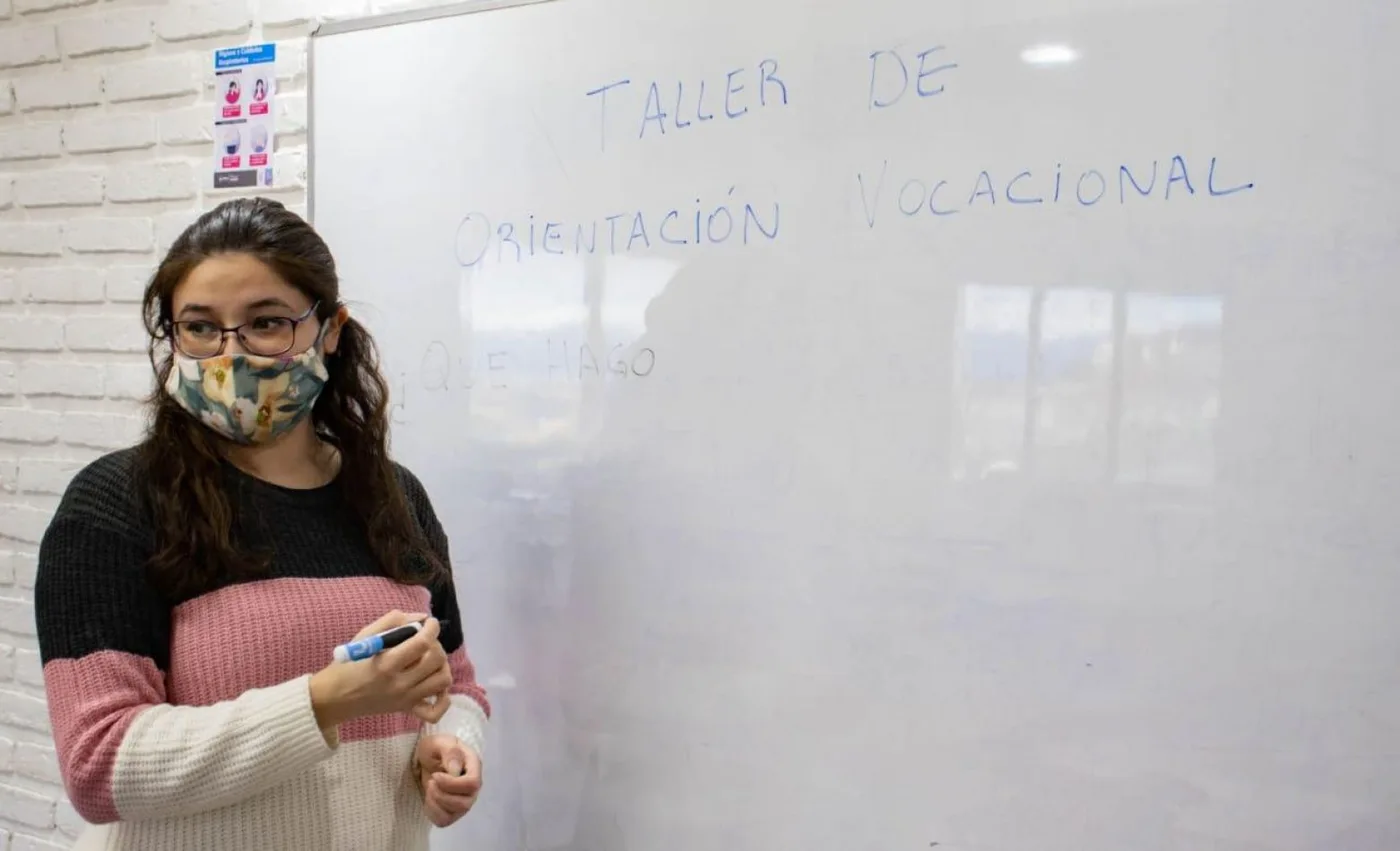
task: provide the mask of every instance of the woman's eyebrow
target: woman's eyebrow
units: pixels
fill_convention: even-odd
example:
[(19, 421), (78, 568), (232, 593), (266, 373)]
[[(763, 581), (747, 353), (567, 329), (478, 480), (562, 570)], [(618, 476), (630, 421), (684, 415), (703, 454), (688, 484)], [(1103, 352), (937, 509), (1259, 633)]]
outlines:
[(292, 309), (291, 305), (280, 299), (275, 297), (269, 297), (251, 303), (247, 305), (246, 309), (251, 310), (269, 307), (281, 307), (290, 310)]

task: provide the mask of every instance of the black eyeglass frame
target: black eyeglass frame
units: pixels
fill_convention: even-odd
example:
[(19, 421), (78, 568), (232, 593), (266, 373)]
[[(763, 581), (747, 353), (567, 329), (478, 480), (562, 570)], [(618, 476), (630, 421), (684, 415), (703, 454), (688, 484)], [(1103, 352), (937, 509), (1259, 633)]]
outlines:
[[(225, 351), (229, 334), (234, 334), (245, 349), (249, 349), (249, 344), (243, 333), (243, 329), (252, 323), (265, 316), (231, 327), (215, 326), (220, 334), (219, 348), (213, 353), (206, 355), (197, 355), (186, 352), (180, 345), (178, 339), (179, 326), (210, 321), (205, 319), (189, 320), (168, 320), (166, 324), (166, 333), (172, 347), (181, 354), (194, 360), (205, 360), (221, 356)], [(320, 304), (319, 300), (299, 317), (278, 317), (291, 323), (291, 339), (286, 348), (277, 353), (257, 352), (249, 352), (262, 357), (279, 357), (291, 351), (296, 344), (297, 332), (301, 324), (310, 320), (315, 316)]]

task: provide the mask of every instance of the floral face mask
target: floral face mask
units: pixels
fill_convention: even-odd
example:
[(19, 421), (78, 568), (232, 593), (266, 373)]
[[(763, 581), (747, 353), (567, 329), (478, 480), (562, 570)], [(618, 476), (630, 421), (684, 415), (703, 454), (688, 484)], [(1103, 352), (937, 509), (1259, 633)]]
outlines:
[(245, 445), (266, 443), (291, 430), (310, 413), (328, 378), (321, 338), (327, 326), (323, 326), (321, 335), (310, 349), (294, 356), (267, 357), (245, 354), (221, 355), (205, 359), (192, 359), (177, 352), (164, 389), (178, 404), (212, 430), (230, 440)]

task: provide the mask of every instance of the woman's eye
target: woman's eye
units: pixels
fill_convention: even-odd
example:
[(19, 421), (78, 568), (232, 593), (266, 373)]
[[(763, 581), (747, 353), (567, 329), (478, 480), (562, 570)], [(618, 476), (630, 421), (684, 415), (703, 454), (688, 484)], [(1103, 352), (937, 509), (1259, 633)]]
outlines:
[(216, 333), (216, 328), (213, 323), (201, 321), (184, 322), (184, 327), (187, 333), (204, 336)]
[(263, 332), (280, 330), (287, 325), (288, 320), (282, 317), (260, 317), (253, 320), (250, 324), (251, 329), (258, 332)]

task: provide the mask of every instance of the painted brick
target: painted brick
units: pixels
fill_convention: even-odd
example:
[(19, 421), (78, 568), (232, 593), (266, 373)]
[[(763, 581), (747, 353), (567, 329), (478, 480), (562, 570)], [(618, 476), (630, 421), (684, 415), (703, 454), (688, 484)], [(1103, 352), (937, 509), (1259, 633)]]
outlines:
[(94, 153), (151, 148), (156, 144), (155, 118), (148, 115), (119, 115), (70, 121), (63, 124), (62, 147), (73, 153)]
[(12, 571), (15, 577), (15, 583), (20, 587), (26, 589), (33, 589), (37, 575), (37, 556), (30, 553), (10, 552), (0, 555), (0, 559), (8, 564), (7, 570)]
[(0, 772), (8, 772), (11, 770), (13, 754), (14, 744), (13, 740), (4, 737), (0, 737)]
[[(11, 17), (13, 13), (13, 9), (12, 0), (0, 0), (0, 19), (7, 19)], [(0, 847), (5, 847), (1, 843)]]
[[(133, 364), (107, 364), (104, 384), (105, 394), (108, 398), (127, 400), (143, 400), (154, 387), (154, 374), (150, 363), (137, 363)], [(23, 476), (23, 469), (21, 469), (21, 479)]]
[[(52, 512), (29, 505), (9, 505), (0, 510), (0, 535), (21, 542), (38, 545), (52, 517)], [(23, 631), (27, 634), (33, 634), (32, 612), (27, 621), (22, 618), (17, 620), (6, 613), (6, 608), (0, 604), (0, 628), (14, 632)], [(22, 601), (27, 609), (31, 607), (29, 603)], [(5, 812), (0, 807), (0, 813)]]
[(58, 844), (33, 836), (14, 833), (8, 851), (68, 851), (68, 846)]
[(306, 39), (276, 41), (276, 52), (275, 69), (276, 79), (280, 82), (287, 82), (306, 75)]
[(124, 314), (119, 316), (113, 315), (93, 315), (68, 317), (64, 331), (64, 338), (68, 348), (75, 352), (142, 352), (146, 351), (147, 337), (139, 317)]
[(14, 81), (14, 97), (20, 109), (24, 111), (71, 108), (98, 105), (102, 98), (102, 78), (100, 73), (93, 69), (80, 69), (19, 78)]
[(0, 350), (13, 351), (60, 351), (62, 347), (64, 328), (64, 319), (57, 317), (0, 315)]
[[(0, 812), (4, 813), (9, 820), (25, 826), (47, 829), (54, 827), (55, 801), (49, 796), (7, 785), (0, 785)], [(15, 849), (13, 838), (10, 848)]]
[(20, 392), (26, 397), (58, 396), (80, 398), (100, 398), (104, 395), (105, 372), (101, 363), (83, 363), (67, 361), (53, 361), (27, 360), (20, 370)]
[(36, 207), (101, 205), (103, 197), (103, 180), (100, 172), (89, 170), (48, 170), (21, 174), (16, 176), (14, 183), (14, 196), (21, 206)]
[(154, 41), (154, 33), (151, 16), (148, 10), (137, 10), (129, 12), (82, 17), (60, 22), (58, 26), (58, 40), (60, 46), (69, 57), (79, 57), (93, 54), (145, 48)]
[(7, 255), (40, 257), (41, 256), (56, 256), (62, 254), (63, 238), (63, 226), (57, 222), (44, 222), (42, 223), (0, 223), (0, 256)]
[[(0, 439), (19, 443), (44, 444), (53, 442), (60, 419), (60, 415), (54, 412), (14, 407), (0, 407)], [(4, 619), (3, 607), (0, 607), (0, 629), (8, 622)], [(6, 511), (13, 510), (10, 506)]]
[(14, 680), (16, 671), (16, 661), (13, 647), (4, 644), (0, 644), (0, 680), (7, 681)]
[(103, 273), (100, 269), (88, 267), (31, 267), (19, 270), (17, 276), (20, 297), (29, 302), (76, 303), (101, 303), (104, 299), (104, 288)]
[[(108, 301), (120, 303), (138, 303), (142, 301), (145, 289), (153, 273), (151, 267), (140, 265), (135, 266), (115, 266), (107, 268), (105, 276), (105, 294)], [(157, 219), (157, 229), (159, 229), (159, 219)]]
[(69, 800), (65, 798), (57, 802), (55, 819), (58, 830), (66, 836), (72, 838), (79, 836), (87, 828), (87, 823), (77, 812)]
[(162, 144), (174, 146), (193, 145), (211, 146), (213, 138), (210, 111), (206, 105), (184, 109), (167, 111), (159, 115), (159, 139)]
[(0, 398), (8, 398), (17, 395), (19, 391), (18, 364), (11, 361), (0, 361)]
[(194, 57), (178, 56), (128, 62), (112, 66), (106, 72), (104, 85), (108, 99), (114, 103), (197, 94), (202, 90), (205, 77), (202, 64), (196, 66)]
[(165, 41), (177, 41), (223, 35), (232, 35), (246, 32), (252, 24), (252, 17), (245, 1), (234, 0), (230, 2), (196, 3), (183, 3), (168, 6), (156, 21), (156, 33)]
[(277, 116), (276, 131), (279, 136), (302, 134), (307, 131), (308, 122), (307, 99), (305, 95), (278, 96), (277, 103)]
[(157, 249), (164, 252), (201, 214), (202, 210), (179, 210), (157, 216), (155, 228)]
[(14, 8), (22, 14), (28, 14), (66, 8), (90, 5), (98, 0), (13, 0)]
[(77, 460), (59, 459), (27, 458), (21, 463), (17, 479), (17, 489), (22, 493), (49, 495), (62, 495), (73, 478), (87, 462)]
[[(36, 507), (27, 503), (0, 505), (0, 537), (35, 546), (41, 541), (52, 517), (53, 510)], [(31, 602), (12, 598), (0, 598), (0, 629), (11, 633), (32, 636), (35, 632)], [(0, 724), (3, 724), (3, 705), (0, 705)], [(0, 426), (4, 423), (3, 412), (0, 408)], [(40, 498), (31, 496), (25, 499), (29, 501)], [(42, 499), (55, 502), (51, 497)]]
[(261, 7), (262, 23), (266, 26), (282, 26), (306, 23), (312, 21), (360, 16), (368, 11), (366, 0), (263, 0)]
[[(61, 784), (63, 779), (58, 769), (58, 765), (54, 748), (43, 745), (21, 742), (16, 745), (13, 761), (13, 769), (19, 775), (48, 783)], [(42, 686), (42, 678), (38, 685)]]
[(140, 439), (144, 424), (141, 417), (115, 413), (65, 413), (60, 428), (60, 439), (67, 444), (107, 450), (113, 450), (131, 446)]
[(0, 79), (0, 116), (12, 114), (15, 108), (11, 82), (7, 79)]
[(0, 303), (10, 303), (16, 300), (17, 296), (17, 286), (15, 278), (15, 269), (0, 268)]
[(140, 166), (133, 165), (114, 168), (109, 172), (106, 183), (107, 198), (114, 202), (133, 202), (192, 199), (196, 196), (197, 188), (193, 167), (187, 162), (167, 162)]
[(26, 124), (11, 130), (0, 131), (0, 161), (31, 160), (58, 157), (63, 153), (63, 142), (59, 123)]
[(56, 35), (56, 29), (50, 25), (34, 24), (30, 25), (9, 26), (0, 30), (0, 68), (19, 67), (35, 65), (59, 61), (60, 57)]
[(43, 676), (41, 656), (38, 651), (24, 648), (19, 648), (14, 651), (14, 668), (13, 673), (15, 680), (23, 684), (43, 687)]
[[(0, 596), (0, 629), (18, 635), (35, 635), (37, 631), (34, 620), (33, 603), (28, 600), (6, 596)], [(5, 505), (6, 513), (18, 507), (13, 505)]]
[(150, 219), (142, 217), (125, 218), (107, 218), (73, 219), (66, 226), (66, 244), (72, 251), (83, 253), (124, 252), (148, 252), (152, 247), (153, 227)]
[(0, 211), (6, 210), (12, 207), (14, 202), (14, 198), (13, 181), (7, 177), (0, 176)]

